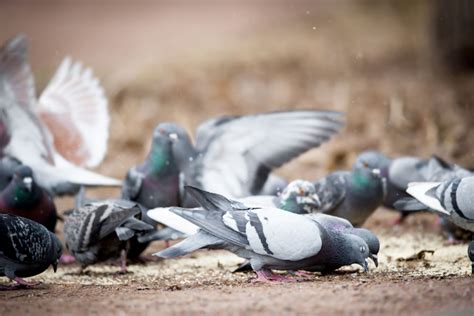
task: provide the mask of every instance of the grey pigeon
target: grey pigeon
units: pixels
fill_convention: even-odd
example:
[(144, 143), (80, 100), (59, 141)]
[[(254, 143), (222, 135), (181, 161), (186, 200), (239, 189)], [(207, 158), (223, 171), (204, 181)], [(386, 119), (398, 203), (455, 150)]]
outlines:
[[(169, 123), (160, 124), (157, 128), (165, 131), (165, 135), (159, 137), (170, 137), (173, 141), (173, 158), (176, 162), (181, 176), (181, 188), (185, 185), (191, 185), (222, 194), (229, 197), (238, 198), (261, 194), (269, 175), (271, 171), (312, 148), (317, 147), (331, 138), (343, 125), (343, 115), (337, 112), (314, 110), (296, 110), (292, 111), (273, 112), (243, 116), (226, 116), (206, 121), (197, 128), (194, 146), (187, 132), (177, 124)], [(182, 190), (181, 206), (196, 206), (195, 201), (186, 197), (186, 192)]]
[[(401, 199), (394, 204), (399, 209), (407, 211), (428, 210), (434, 212), (458, 226), (470, 232), (474, 232), (474, 176), (461, 178), (449, 180), (444, 182), (422, 182), (409, 184), (407, 191), (413, 198)], [(472, 261), (471, 251), (472, 249), (472, 242), (469, 249), (469, 255)]]
[(344, 218), (348, 220), (355, 226), (359, 226), (363, 225), (367, 218), (381, 205), (383, 198), (383, 183), (380, 174), (380, 170), (371, 165), (369, 161), (359, 158), (355, 162), (351, 171), (337, 171), (332, 173), (320, 180), (314, 183), (316, 195), (319, 197), (320, 207), (314, 212), (328, 214)]
[[(406, 192), (409, 182), (436, 181), (444, 181), (456, 178), (474, 175), (467, 170), (457, 165), (448, 163), (439, 157), (434, 155), (429, 159), (425, 159), (409, 156), (394, 158), (390, 158), (377, 151), (365, 151), (358, 156), (358, 159), (362, 159), (368, 162), (372, 166), (380, 170), (383, 178), (385, 192), (383, 206), (394, 209), (394, 203), (400, 199), (410, 197)], [(402, 216), (399, 220), (400, 223), (406, 216), (414, 212), (405, 212), (401, 211)]]
[(273, 174), (269, 174), (268, 178), (259, 194), (260, 195), (278, 195), (287, 187), (289, 183), (284, 179), (281, 177), (277, 176)]
[(282, 270), (296, 270), (311, 269), (315, 267), (322, 269), (331, 269), (355, 263), (361, 265), (367, 272), (368, 245), (359, 237), (354, 235), (328, 231), (316, 222), (307, 217), (273, 208), (256, 208), (248, 207), (239, 202), (229, 200), (220, 195), (211, 193), (192, 187), (186, 187), (187, 192), (197, 200), (205, 210), (195, 209), (173, 208), (173, 212), (200, 227), (198, 233), (171, 247), (155, 254), (164, 258), (171, 258), (181, 256), (202, 248), (214, 248), (225, 249), (249, 260), (253, 270), (257, 272), (258, 280), (267, 281), (284, 281), (288, 279), (284, 276), (274, 274), (271, 269)]
[[(320, 213), (311, 213), (306, 216), (310, 218), (318, 223), (328, 231), (330, 231), (339, 233), (356, 235), (364, 240), (368, 246), (369, 252), (369, 258), (372, 259), (376, 267), (378, 267), (378, 253), (380, 249), (380, 242), (376, 235), (364, 228), (354, 228), (352, 224), (348, 220), (334, 216)], [(250, 271), (251, 269), (250, 263), (246, 261), (239, 266), (234, 272)], [(327, 272), (332, 272), (326, 267), (315, 267), (310, 271)]]
[[(25, 37), (17, 36), (5, 44), (0, 50), (0, 141), (2, 154), (12, 157), (31, 167), (39, 184), (52, 193), (57, 194), (75, 193), (80, 185), (95, 186), (121, 186), (121, 181), (86, 170), (78, 165), (94, 166), (104, 157), (107, 136), (106, 127), (104, 133), (97, 125), (102, 126), (108, 122), (108, 115), (104, 118), (104, 108), (101, 97), (97, 95), (98, 103), (95, 108), (95, 93), (80, 93), (84, 90), (95, 92), (99, 87), (97, 80), (91, 77), (91, 71), (82, 71), (80, 65), (62, 67), (38, 101), (36, 97), (33, 77), (27, 61), (27, 43)], [(72, 76), (73, 81), (67, 80)]]
[(127, 241), (136, 235), (144, 234), (154, 229), (152, 226), (136, 218), (141, 212), (141, 208), (137, 203), (123, 200), (104, 200), (106, 201), (90, 202), (79, 208), (74, 209), (72, 213), (66, 218), (64, 225), (64, 235), (67, 248), (81, 265), (81, 271), (89, 265), (99, 262), (120, 257), (121, 263), (121, 271), (125, 273), (126, 269)]
[(28, 166), (20, 165), (15, 168), (11, 181), (0, 193), (0, 213), (8, 213), (28, 218), (37, 222), (43, 225), (49, 230), (54, 233), (57, 220), (56, 206), (51, 195), (37, 184), (33, 175), (33, 171)]
[(406, 191), (415, 199), (402, 199), (394, 203), (396, 207), (402, 210), (411, 211), (422, 210), (426, 209), (436, 213), (448, 219), (458, 226), (469, 231), (474, 232), (474, 195), (471, 193), (474, 192), (474, 176), (450, 180), (443, 182), (425, 182), (411, 183)]
[(379, 169), (384, 180), (385, 190), (383, 205), (389, 208), (394, 208), (393, 204), (400, 198), (409, 197), (405, 191), (410, 182), (426, 180), (424, 170), (427, 164), (426, 160), (415, 157), (406, 156), (392, 159), (376, 151), (365, 151), (360, 154), (357, 159), (367, 161), (369, 165)]
[(28, 219), (18, 216), (7, 214), (0, 214), (0, 276), (5, 276), (18, 283), (18, 285), (27, 287), (36, 285), (39, 283), (29, 283), (21, 278), (34, 276), (40, 274), (52, 265), (55, 271), (62, 252), (62, 247), (59, 239), (42, 225)]

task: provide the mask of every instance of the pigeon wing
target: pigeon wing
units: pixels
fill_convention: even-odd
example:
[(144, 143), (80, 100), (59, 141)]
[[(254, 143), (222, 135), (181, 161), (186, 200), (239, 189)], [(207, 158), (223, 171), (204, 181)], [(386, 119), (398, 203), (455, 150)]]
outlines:
[(196, 147), (199, 153), (194, 164), (195, 168), (193, 176), (196, 180), (196, 185), (213, 192), (221, 193), (227, 196), (236, 197), (248, 196), (260, 192), (271, 170), (280, 166), (310, 149), (318, 146), (330, 139), (343, 125), (342, 114), (337, 112), (310, 110), (295, 110), (297, 111), (276, 112), (237, 117), (228, 117), (208, 123), (204, 123), (197, 131), (196, 140)]
[(110, 120), (107, 107), (107, 100), (102, 87), (90, 68), (85, 68), (78, 62), (72, 62), (70, 58), (65, 58), (59, 67), (54, 76), (40, 97), (37, 111), (41, 120), (47, 127), (53, 136), (54, 146), (58, 153), (66, 159), (79, 166), (96, 167), (103, 159), (107, 150), (108, 130)]

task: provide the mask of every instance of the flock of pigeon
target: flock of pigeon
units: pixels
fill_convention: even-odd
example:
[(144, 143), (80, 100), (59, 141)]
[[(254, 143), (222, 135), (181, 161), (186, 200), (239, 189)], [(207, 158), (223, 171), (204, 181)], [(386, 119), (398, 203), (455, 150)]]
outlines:
[[(289, 183), (272, 173), (273, 169), (326, 142), (344, 126), (344, 116), (339, 111), (297, 110), (214, 118), (200, 125), (192, 142), (186, 130), (174, 123), (161, 123), (155, 128), (150, 152), (142, 164), (132, 167), (123, 182), (85, 169), (99, 165), (106, 153), (109, 119), (104, 91), (90, 70), (66, 58), (42, 94), (37, 98), (32, 74), (27, 59), (27, 42), (25, 36), (17, 36), (4, 44), (0, 53), (0, 273), (17, 284), (1, 288), (28, 287), (35, 285), (22, 279), (44, 272), (50, 265), (75, 261), (84, 269), (90, 265), (112, 259), (120, 259), (121, 271), (127, 271), (126, 261), (139, 258), (151, 241), (185, 239), (153, 255), (163, 258), (179, 257), (200, 249), (226, 249), (247, 260), (237, 270), (252, 269), (262, 281), (295, 280), (272, 270), (326, 272), (357, 263), (367, 272), (369, 258), (378, 266), (379, 239), (370, 231), (361, 227), (369, 216), (381, 205), (401, 211), (403, 217), (415, 211), (426, 210), (439, 213), (450, 233), (454, 227), (474, 232), (474, 173), (436, 157), (425, 159), (410, 157), (390, 159), (375, 151), (364, 152), (358, 156), (351, 170), (334, 172), (315, 182), (297, 180)], [(85, 187), (114, 186), (122, 188), (122, 197), (104, 200), (92, 200), (85, 197)], [(54, 196), (76, 195), (75, 208), (64, 212), (64, 219), (57, 215)], [(65, 245), (70, 255), (63, 254), (63, 246), (55, 234), (56, 221), (63, 219)], [(474, 262), (474, 241), (468, 249), (470, 259)]]

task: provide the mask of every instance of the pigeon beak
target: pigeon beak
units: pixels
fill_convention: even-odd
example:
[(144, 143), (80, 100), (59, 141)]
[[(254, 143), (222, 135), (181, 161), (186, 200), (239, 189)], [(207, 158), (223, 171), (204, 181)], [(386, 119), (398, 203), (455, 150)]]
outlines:
[(32, 187), (33, 179), (30, 177), (25, 177), (23, 180), (23, 182), (28, 191), (31, 191)]
[(171, 140), (176, 141), (179, 139), (178, 135), (175, 133), (171, 133), (168, 135)]
[(372, 173), (377, 176), (381, 176), (381, 170), (377, 168), (373, 169), (372, 168)]
[(56, 261), (52, 264), (53, 268), (53, 270), (56, 274), (58, 263), (58, 261)]
[(377, 268), (378, 266), (378, 256), (374, 254), (370, 254), (369, 257), (370, 258), (371, 258)]

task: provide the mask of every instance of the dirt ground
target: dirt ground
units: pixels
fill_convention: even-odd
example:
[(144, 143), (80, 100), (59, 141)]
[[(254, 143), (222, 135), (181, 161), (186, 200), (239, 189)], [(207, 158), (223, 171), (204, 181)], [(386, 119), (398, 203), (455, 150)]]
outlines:
[[(91, 315), (117, 315), (135, 313), (147, 315), (164, 314), (231, 314), (240, 315), (244, 313), (261, 314), (344, 314), (359, 315), (363, 314), (418, 315), (471, 315), (474, 311), (474, 284), (465, 244), (445, 246), (442, 238), (434, 224), (435, 218), (428, 215), (415, 215), (405, 225), (395, 227), (390, 224), (397, 215), (385, 210), (379, 210), (366, 226), (374, 229), (381, 239), (380, 265), (376, 269), (372, 264), (370, 273), (357, 272), (350, 273), (357, 266), (344, 268), (338, 273), (327, 275), (314, 274), (308, 277), (295, 277), (300, 282), (266, 284), (254, 283), (254, 273), (234, 273), (230, 272), (243, 260), (225, 251), (202, 251), (181, 259), (130, 265), (128, 274), (122, 275), (118, 273), (119, 267), (112, 262), (89, 267), (83, 275), (76, 274), (79, 267), (75, 265), (62, 267), (55, 273), (51, 270), (31, 280), (39, 280), (44, 283), (35, 289), (0, 292), (0, 315), (46, 314)], [(163, 244), (157, 243), (148, 253), (161, 248)]]
[[(264, 1), (221, 2), (205, 1), (200, 4), (140, 1), (136, 2), (100, 0), (98, 4), (70, 0), (24, 1), (0, 1), (0, 37), (1, 41), (21, 31), (31, 37), (31, 58), (39, 89), (43, 87), (64, 55), (69, 54), (93, 67), (102, 80), (109, 98), (112, 121), (108, 154), (98, 171), (121, 178), (130, 166), (141, 161), (147, 152), (152, 128), (160, 121), (177, 121), (191, 131), (201, 122), (214, 115), (251, 113), (292, 108), (323, 108), (345, 111), (347, 118), (346, 129), (327, 145), (304, 155), (276, 172), (289, 179), (300, 178), (315, 179), (333, 170), (350, 166), (357, 152), (374, 147), (391, 155), (413, 154), (426, 157), (434, 153), (468, 167), (474, 167), (474, 139), (470, 130), (473, 126), (474, 76), (451, 76), (437, 66), (430, 43), (429, 14), (425, 1), (382, 2), (378, 1), (290, 1)], [(474, 315), (474, 284), (467, 255), (467, 245), (446, 245), (433, 216), (420, 214), (412, 217), (402, 226), (392, 226), (396, 214), (380, 208), (367, 224), (381, 239), (381, 264), (366, 274), (360, 272), (310, 276), (305, 281), (288, 284), (254, 284), (254, 274), (231, 274), (241, 259), (225, 252), (200, 252), (183, 259), (131, 265), (129, 274), (119, 275), (115, 263), (92, 266), (85, 275), (77, 275), (78, 266), (61, 266), (55, 275), (52, 270), (31, 279), (44, 282), (37, 289), (0, 292), (0, 315), (50, 314), (55, 315), (158, 314), (341, 314)], [(117, 190), (90, 190), (90, 196), (117, 196)], [(71, 200), (63, 199), (57, 202), (61, 211), (71, 206)], [(158, 243), (146, 252), (148, 256), (164, 244)]]

